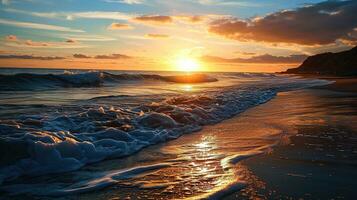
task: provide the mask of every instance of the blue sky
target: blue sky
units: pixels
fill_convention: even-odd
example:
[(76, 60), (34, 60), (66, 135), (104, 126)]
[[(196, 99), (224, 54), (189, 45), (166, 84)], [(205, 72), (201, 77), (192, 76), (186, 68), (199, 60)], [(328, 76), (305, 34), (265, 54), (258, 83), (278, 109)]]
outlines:
[[(334, 1), (329, 1), (324, 5), (324, 1), (310, 0), (277, 0), (273, 1), (263, 0), (253, 0), (249, 1), (235, 0), (112, 0), (2, 0), (0, 11), (0, 53), (7, 55), (31, 55), (52, 57), (56, 56), (66, 58), (56, 62), (65, 62), (82, 63), (72, 55), (77, 54), (84, 55), (89, 58), (94, 58), (98, 55), (122, 54), (135, 59), (108, 59), (104, 61), (99, 59), (86, 59), (87, 64), (92, 62), (91, 66), (98, 63), (122, 65), (131, 68), (136, 67), (145, 69), (154, 65), (170, 66), (170, 60), (184, 56), (200, 57), (209, 55), (227, 59), (239, 58), (246, 59), (267, 54), (274, 56), (287, 56), (301, 54), (310, 54), (326, 50), (337, 50), (348, 48), (347, 44), (336, 41), (345, 41), (345, 35), (352, 34), (354, 24), (349, 24), (341, 28), (344, 32), (331, 34), (331, 38), (317, 40), (306, 32), (307, 36), (310, 40), (303, 42), (298, 38), (291, 38), (281, 35), (281, 42), (275, 38), (262, 36), (258, 31), (274, 35), (268, 31), (262, 22), (273, 23), (268, 21), (274, 15), (284, 17), (284, 10), (295, 11), (291, 14), (298, 20), (306, 12), (314, 12), (317, 28), (319, 20), (326, 23), (328, 16), (334, 20), (351, 19), (346, 16), (337, 16), (340, 10), (344, 11), (355, 5), (354, 1), (338, 4)], [(305, 35), (300, 31), (307, 27), (313, 31), (312, 26), (305, 26), (294, 31), (287, 30), (290, 35)], [(337, 15), (321, 15), (324, 9), (336, 11)], [(321, 10), (315, 11), (297, 9), (311, 6)], [(5, 64), (14, 63), (13, 59)], [(16, 60), (21, 65), (27, 64)], [(286, 19), (280, 24), (285, 25)], [(349, 42), (354, 40), (348, 37)], [(299, 24), (297, 21), (291, 24)]]

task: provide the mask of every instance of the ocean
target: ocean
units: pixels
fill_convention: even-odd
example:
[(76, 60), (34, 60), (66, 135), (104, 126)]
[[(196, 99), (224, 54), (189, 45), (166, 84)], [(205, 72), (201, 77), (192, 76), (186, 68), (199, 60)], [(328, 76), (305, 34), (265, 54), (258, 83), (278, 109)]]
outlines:
[[(0, 186), (6, 188), (8, 183), (21, 177), (34, 177), (49, 174), (58, 174), (78, 170), (87, 165), (107, 160), (131, 155), (146, 147), (178, 138), (183, 135), (192, 133), (200, 130), (207, 125), (216, 124), (240, 114), (250, 108), (257, 106), (274, 98), (278, 92), (282, 92), (329, 84), (329, 81), (303, 78), (291, 75), (263, 73), (204, 73), (194, 74), (178, 72), (114, 71), (65, 70), (49, 69), (5, 69), (0, 69), (0, 149), (1, 153), (0, 172)], [(58, 193), (58, 188), (47, 189), (43, 194), (64, 194), (74, 192), (65, 190)], [(104, 182), (98, 182), (93, 188), (101, 187)], [(18, 191), (21, 185), (11, 189), (12, 192)], [(144, 167), (134, 169), (134, 171), (148, 170)], [(80, 184), (82, 180), (78, 178), (74, 184)], [(149, 166), (150, 169), (163, 166)], [(122, 172), (121, 176), (127, 176), (126, 172)]]

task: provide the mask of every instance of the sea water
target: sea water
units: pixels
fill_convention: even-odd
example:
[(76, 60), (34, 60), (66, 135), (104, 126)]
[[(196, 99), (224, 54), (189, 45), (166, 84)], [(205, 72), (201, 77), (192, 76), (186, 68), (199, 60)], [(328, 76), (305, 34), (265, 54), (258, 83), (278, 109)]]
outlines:
[[(24, 176), (32, 177), (46, 174), (61, 173), (77, 170), (88, 164), (119, 157), (128, 156), (148, 146), (177, 138), (184, 134), (188, 134), (199, 130), (206, 125), (218, 123), (223, 120), (230, 118), (248, 109), (268, 101), (280, 92), (327, 84), (326, 80), (306, 79), (289, 75), (258, 73), (201, 73), (197, 75), (173, 72), (121, 71), (107, 71), (32, 69), (0, 69), (0, 144), (1, 157), (0, 168), (0, 185), (6, 186), (8, 182)], [(160, 167), (155, 165), (138, 168), (104, 175), (109, 177), (118, 176), (130, 176), (133, 172)], [(58, 195), (65, 194), (66, 190), (58, 193)]]

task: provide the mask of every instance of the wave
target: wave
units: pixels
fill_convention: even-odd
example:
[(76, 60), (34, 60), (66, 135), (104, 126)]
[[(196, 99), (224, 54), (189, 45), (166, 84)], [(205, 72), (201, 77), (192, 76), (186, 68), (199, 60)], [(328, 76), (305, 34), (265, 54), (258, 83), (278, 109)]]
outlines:
[(187, 94), (169, 97), (163, 101), (142, 104), (138, 106), (126, 107), (94, 104), (65, 108), (60, 107), (53, 112), (46, 112), (46, 114), (33, 114), (21, 115), (14, 119), (0, 120), (0, 179), (0, 184), (24, 175), (31, 176), (77, 170), (87, 164), (111, 158), (116, 158), (129, 155), (147, 146), (174, 139), (184, 134), (200, 130), (203, 125), (213, 124), (232, 117), (250, 108), (270, 100), (280, 91), (284, 91), (304, 87), (327, 84), (327, 81), (312, 81), (289, 79), (285, 79), (285, 83), (279, 78), (268, 84), (231, 87), (201, 94)]
[(145, 80), (160, 81), (178, 83), (198, 83), (213, 82), (218, 81), (216, 78), (203, 74), (175, 75), (177, 76), (163, 76), (155, 74), (113, 74), (106, 72), (96, 72), (76, 73), (66, 72), (62, 74), (44, 74), (22, 73), (10, 75), (0, 75), (0, 91), (15, 91), (30, 90), (47, 89), (62, 88), (85, 87), (99, 87), (104, 85), (107, 83), (119, 83), (127, 81), (141, 81)]

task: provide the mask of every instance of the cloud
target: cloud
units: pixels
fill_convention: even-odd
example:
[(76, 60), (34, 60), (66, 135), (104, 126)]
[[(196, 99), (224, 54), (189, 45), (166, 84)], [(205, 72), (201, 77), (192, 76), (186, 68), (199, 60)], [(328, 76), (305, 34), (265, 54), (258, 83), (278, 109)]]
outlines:
[(225, 58), (214, 56), (205, 56), (201, 57), (201, 60), (206, 62), (223, 63), (300, 63), (306, 59), (308, 55), (300, 55), (280, 56), (275, 56), (267, 54), (264, 55), (254, 56), (250, 58)]
[(193, 15), (176, 15), (178, 16), (174, 16), (174, 18), (180, 21), (190, 23), (199, 23), (204, 22), (207, 18), (207, 16)]
[(235, 51), (237, 52), (233, 52), (236, 54), (246, 56), (252, 56), (257, 54), (258, 53), (252, 52), (246, 52), (242, 51), (244, 52), (240, 51)]
[(11, 55), (0, 55), (0, 59), (26, 59), (43, 60), (60, 60), (65, 59), (64, 57), (52, 56), (42, 56), (26, 55), (13, 55), (9, 54)]
[(117, 3), (132, 4), (141, 4), (145, 2), (144, 0), (105, 0), (105, 2), (112, 3)]
[(82, 54), (73, 54), (73, 57), (76, 58), (80, 58), (81, 59), (86, 58), (90, 58), (92, 57)]
[(77, 43), (77, 41), (73, 39), (68, 39), (64, 42), (69, 43)]
[(36, 42), (31, 40), (27, 40), (23, 43), (27, 45), (27, 46), (40, 47), (47, 47), (51, 45), (51, 44), (44, 42)]
[(98, 59), (128, 59), (132, 57), (122, 54), (112, 54), (110, 55), (97, 55), (93, 58)]
[(83, 54), (73, 54), (74, 59), (75, 58), (82, 59), (86, 58), (89, 59), (87, 58), (100, 59), (110, 59), (114, 60), (119, 59), (126, 59), (133, 58), (127, 55), (121, 54), (102, 55), (90, 56)]
[(160, 34), (148, 33), (150, 34), (146, 34), (145, 37), (155, 39), (165, 39), (171, 37), (169, 35), (165, 34)]
[(35, 23), (25, 22), (16, 21), (4, 19), (0, 19), (0, 24), (11, 26), (19, 27), (24, 28), (36, 29), (45, 30), (55, 31), (66, 32), (85, 32), (82, 30), (74, 29), (67, 27), (58, 26), (52, 25)]
[(98, 35), (83, 35), (67, 34), (63, 34), (65, 35), (60, 34), (59, 37), (64, 38), (69, 38), (76, 41), (87, 41), (91, 42), (96, 41), (103, 41), (101, 42), (110, 41), (114, 41), (118, 39), (114, 38)]
[(260, 7), (263, 5), (256, 3), (252, 3), (247, 1), (229, 0), (190, 0), (194, 3), (196, 3), (204, 5), (222, 6), (232, 6), (249, 7)]
[(173, 20), (171, 16), (159, 15), (142, 15), (144, 16), (140, 16), (133, 18), (134, 20), (135, 21), (143, 23), (158, 24), (169, 24), (173, 23)]
[(135, 17), (135, 15), (119, 12), (94, 11), (84, 12), (33, 12), (25, 10), (21, 10), (17, 9), (8, 8), (6, 9), (2, 9), (7, 12), (21, 14), (45, 18), (53, 18), (60, 19), (73, 20), (77, 18), (99, 19), (104, 19), (123, 20), (128, 20), (134, 17)]
[(64, 13), (61, 15), (65, 15), (67, 19), (81, 18), (98, 19), (105, 19), (122, 20), (128, 20), (132, 18), (134, 16), (132, 15), (120, 12), (108, 12), (96, 11), (92, 11), (90, 12), (86, 12), (68, 13)]
[[(78, 18), (97, 19), (106, 19), (126, 21), (130, 21), (139, 23), (159, 25), (167, 24), (171, 24), (175, 22), (188, 23), (192, 24), (203, 23), (214, 19), (221, 18), (226, 15), (192, 15), (186, 14), (167, 16), (169, 15), (143, 15), (126, 13), (118, 12), (96, 11), (82, 12), (33, 12), (25, 10), (6, 8), (8, 9), (3, 9), (3, 11), (20, 14), (33, 16), (37, 17), (48, 18), (61, 19), (74, 20)], [(113, 28), (115, 28), (115, 24), (122, 24), (120, 23), (113, 23)], [(129, 29), (133, 28), (128, 24), (127, 27)], [(107, 27), (110, 29), (112, 26)], [(124, 26), (120, 27), (124, 29)]]
[(132, 26), (128, 24), (116, 23), (112, 23), (112, 24), (108, 26), (108, 30), (124, 30), (133, 29), (133, 28)]
[(321, 45), (330, 44), (340, 39), (355, 40), (357, 39), (350, 37), (350, 33), (357, 27), (357, 1), (348, 0), (346, 1), (330, 0), (327, 1), (298, 8), (295, 10), (286, 10), (273, 13), (263, 17), (246, 20), (242, 20), (235, 18), (224, 18), (215, 20), (211, 22), (208, 28), (209, 32), (231, 39), (242, 41), (252, 41), (274, 43), (288, 43), (304, 45)]
[(9, 35), (5, 37), (5, 40), (10, 41), (18, 41), (18, 39), (16, 35)]
[(5, 36), (5, 41), (8, 41), (5, 43), (3, 43), (7, 46), (15, 47), (20, 48), (24, 48), (28, 47), (33, 48), (82, 48), (86, 46), (82, 46), (76, 45), (77, 41), (73, 39), (67, 39), (66, 41), (62, 42), (48, 42), (28, 40), (22, 39), (18, 37), (15, 35), (7, 35), (9, 36)]

